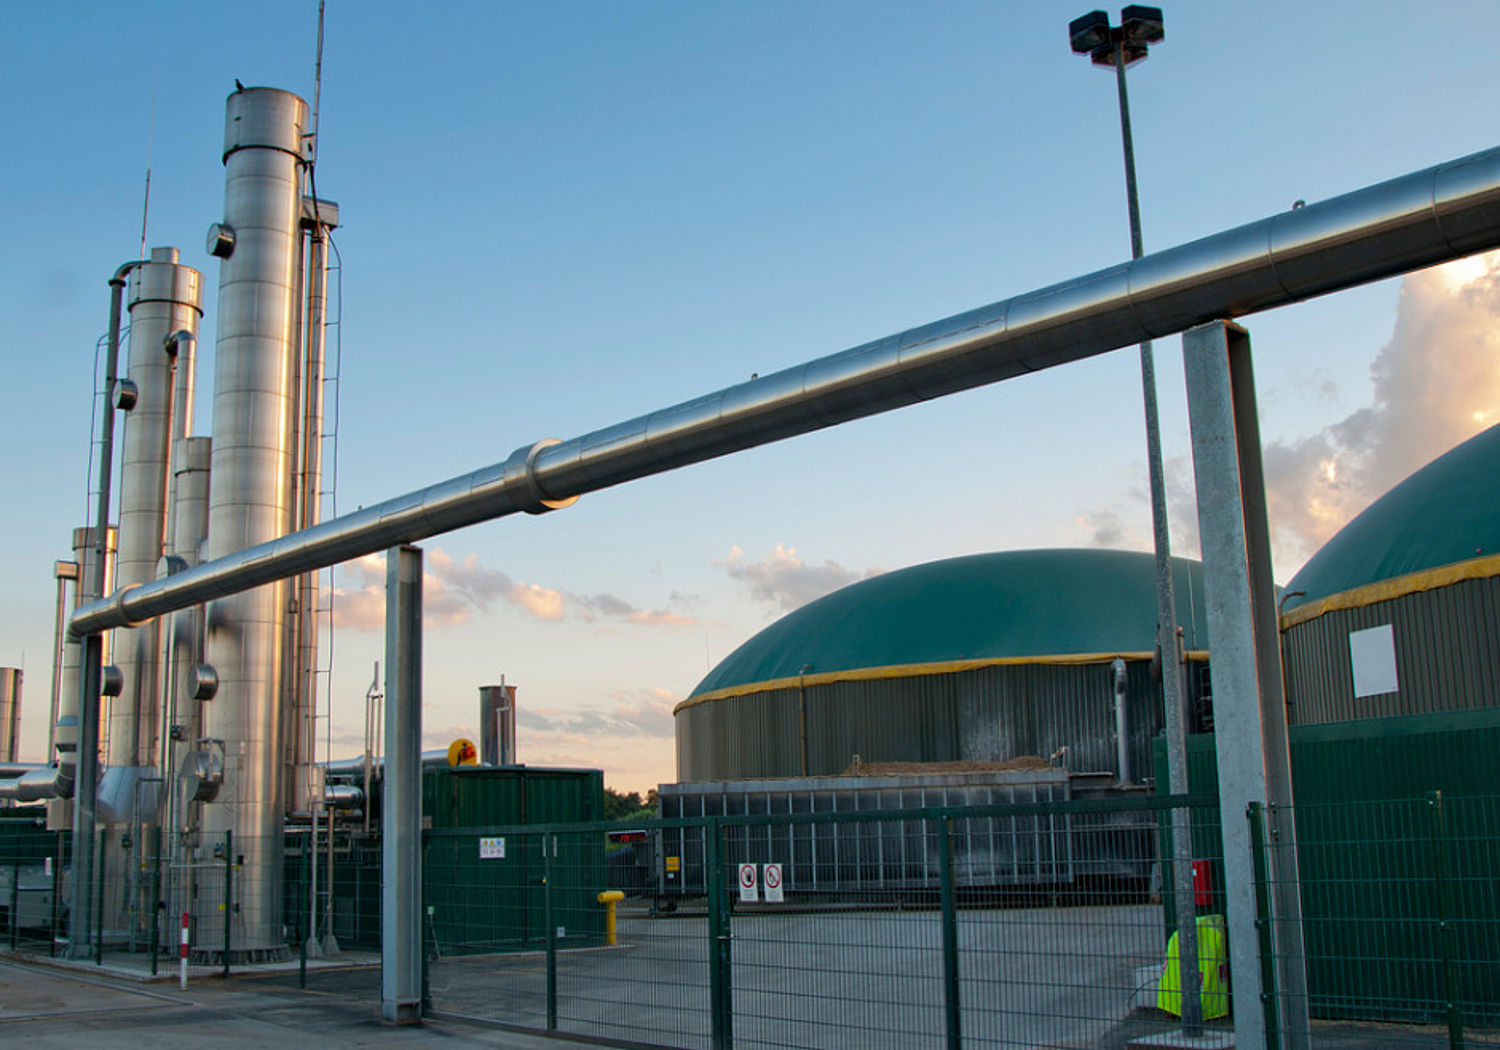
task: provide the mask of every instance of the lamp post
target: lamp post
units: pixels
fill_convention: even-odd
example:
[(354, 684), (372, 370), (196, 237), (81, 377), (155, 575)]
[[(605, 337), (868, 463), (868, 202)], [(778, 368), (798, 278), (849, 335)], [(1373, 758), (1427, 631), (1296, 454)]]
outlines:
[[(1158, 619), (1157, 641), (1162, 677), (1166, 727), (1169, 791), (1175, 796), (1188, 792), (1186, 764), (1186, 719), (1180, 665), (1180, 656), (1152, 341), (1140, 343), (1140, 355), (1157, 585)], [(1131, 4), (1122, 10), (1120, 26), (1111, 25), (1107, 12), (1096, 10), (1075, 19), (1068, 25), (1072, 51), (1089, 56), (1095, 66), (1114, 67), (1118, 92), (1132, 258), (1144, 255), (1125, 68), (1146, 57), (1150, 45), (1164, 40), (1163, 15), (1159, 8)], [(1190, 822), (1185, 809), (1173, 809), (1173, 883), (1176, 902), (1181, 1015), (1184, 1032), (1196, 1036), (1202, 1028)]]

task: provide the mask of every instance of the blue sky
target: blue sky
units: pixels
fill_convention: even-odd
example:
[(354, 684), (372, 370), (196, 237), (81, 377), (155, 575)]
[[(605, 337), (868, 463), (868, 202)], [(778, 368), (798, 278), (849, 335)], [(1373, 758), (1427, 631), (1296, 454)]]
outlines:
[[(542, 437), (564, 438), (907, 327), (1120, 262), (1129, 254), (1113, 79), (1067, 50), (1066, 24), (1084, 5), (1049, 3), (397, 3), (329, 0), (317, 186), (342, 206), (342, 370), (338, 506), (349, 510), (493, 462)], [(561, 514), (491, 523), (428, 541), (431, 603), (425, 665), (428, 745), (474, 730), (478, 686), (506, 677), (520, 686), (524, 762), (603, 765), (612, 784), (634, 789), (672, 778), (669, 710), (715, 661), (796, 602), (869, 572), (984, 550), (1099, 543), (1141, 547), (1149, 532), (1136, 354), (1126, 351), (592, 495)], [(145, 1), (16, 6), (0, 43), (6, 153), (0, 165), (0, 295), (10, 392), (0, 429), (9, 496), (0, 551), (0, 663), (27, 668), (24, 757), (41, 758), (50, 674), (52, 566), (85, 516), (92, 351), (106, 325), (108, 275), (139, 250), (144, 169), (153, 169), (147, 245), (176, 244), (206, 278), (198, 431), (208, 433), (217, 270), (202, 241), (222, 207), (222, 104), (235, 79), (312, 94), (316, 0), (234, 5)], [(1492, 12), (1486, 3), (1198, 3), (1166, 7), (1167, 39), (1130, 76), (1147, 250), (1170, 245), (1495, 145), (1493, 49), (1477, 29)], [(1279, 578), (1286, 579), (1329, 528), (1409, 469), (1492, 421), (1494, 269), (1481, 266), (1389, 282), (1248, 319), (1276, 485)], [(344, 569), (333, 679), (334, 755), (357, 751), (364, 690), (382, 646), (371, 566)], [(1167, 449), (1177, 490), (1190, 491), (1178, 342), (1157, 343)], [(1192, 553), (1192, 508), (1178, 504), (1178, 547)]]

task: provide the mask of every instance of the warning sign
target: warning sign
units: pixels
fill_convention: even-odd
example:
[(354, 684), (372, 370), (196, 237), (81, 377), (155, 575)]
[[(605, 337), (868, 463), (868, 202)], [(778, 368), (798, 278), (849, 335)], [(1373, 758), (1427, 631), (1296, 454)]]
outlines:
[(504, 859), (506, 855), (505, 850), (505, 839), (501, 837), (479, 837), (479, 859)]
[(784, 903), (784, 895), (782, 881), (782, 867), (778, 864), (770, 863), (763, 866), (762, 881), (764, 886), (765, 900), (770, 903)]
[(740, 902), (756, 902), (759, 898), (759, 891), (756, 865), (752, 863), (740, 864), (738, 870), (739, 898)]

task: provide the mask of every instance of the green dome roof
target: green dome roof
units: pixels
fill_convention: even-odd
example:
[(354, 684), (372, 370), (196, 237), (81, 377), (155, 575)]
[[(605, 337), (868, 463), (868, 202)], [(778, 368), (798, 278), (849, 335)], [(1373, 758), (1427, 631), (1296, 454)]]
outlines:
[[(984, 554), (948, 559), (891, 572), (850, 585), (792, 612), (742, 644), (700, 682), (691, 696), (797, 676), (894, 666), (972, 660), (1154, 651), (1156, 622), (1154, 558), (1151, 554), (1091, 549), (1052, 549)], [(1200, 563), (1173, 559), (1179, 621), (1189, 650), (1207, 646)]]
[(1286, 593), (1302, 591), (1284, 603), (1284, 611), (1359, 587), (1500, 552), (1500, 425), (1483, 432), (1441, 456), (1401, 482), (1346, 525), (1286, 584)]

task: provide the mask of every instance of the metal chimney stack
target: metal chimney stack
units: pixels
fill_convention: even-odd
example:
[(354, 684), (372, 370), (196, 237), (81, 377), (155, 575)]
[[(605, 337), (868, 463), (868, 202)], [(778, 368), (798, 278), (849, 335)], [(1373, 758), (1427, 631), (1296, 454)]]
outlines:
[(515, 729), (516, 725), (516, 686), (502, 684), (480, 687), (481, 725), (481, 763), (487, 766), (516, 765)]
[[(290, 532), (296, 415), (295, 375), (299, 325), (301, 166), (308, 107), (299, 96), (272, 88), (251, 88), (234, 92), (227, 100), (224, 157), (226, 183), (223, 221), (209, 229), (209, 250), (221, 259), (214, 391), (208, 557), (219, 558)], [(243, 957), (275, 952), (284, 946), (281, 892), (283, 800), (282, 683), (289, 586), (281, 581), (212, 602), (207, 613), (207, 656), (220, 681), (218, 696), (203, 708), (203, 735), (223, 742), (224, 778), (216, 799), (203, 807), (201, 842), (211, 846), (233, 832), (233, 853), (244, 861), (237, 881), (232, 950)], [(205, 920), (200, 928), (212, 931), (219, 923)]]
[(23, 672), (20, 668), (0, 667), (0, 761), (15, 762), (18, 756), (18, 741), (20, 725)]

